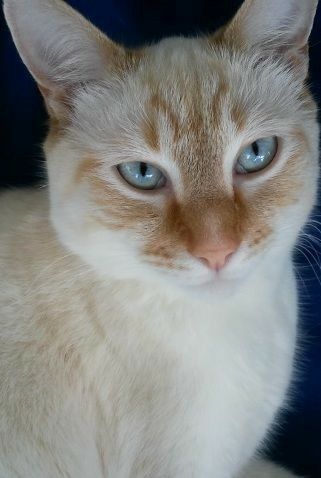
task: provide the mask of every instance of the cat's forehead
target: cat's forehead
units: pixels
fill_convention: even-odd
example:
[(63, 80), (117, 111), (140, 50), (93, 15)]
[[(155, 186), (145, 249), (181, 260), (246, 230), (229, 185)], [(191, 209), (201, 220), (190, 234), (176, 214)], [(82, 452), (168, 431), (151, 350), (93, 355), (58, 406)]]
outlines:
[[(206, 39), (174, 39), (165, 40), (147, 52), (147, 57), (137, 75), (136, 87), (140, 92), (140, 104), (148, 121), (142, 123), (145, 139), (150, 147), (156, 151), (160, 151), (177, 164), (189, 183), (192, 177), (207, 178), (222, 177), (222, 166), (227, 148), (236, 148), (244, 141), (254, 141), (260, 137), (273, 135), (278, 128), (284, 124), (284, 120), (293, 117), (298, 105), (295, 101), (295, 91), (296, 87), (294, 79), (275, 63), (263, 62), (254, 54), (231, 51), (223, 46), (209, 43)], [(289, 86), (293, 89), (289, 95)]]
[(117, 150), (122, 159), (149, 160), (148, 150), (176, 164), (181, 173), (187, 187), (193, 178), (202, 178), (202, 183), (198, 181), (199, 187), (207, 189), (205, 182), (209, 177), (209, 187), (213, 187), (212, 177), (222, 177), (222, 167), (228, 149), (233, 149), (232, 154), (237, 154), (237, 149), (261, 137), (271, 136), (285, 129), (289, 130), (301, 121), (300, 109), (302, 88), (289, 71), (276, 61), (262, 58), (254, 51), (242, 52), (202, 38), (198, 39), (174, 38), (164, 40), (158, 44), (143, 50), (140, 62), (122, 81), (122, 86), (115, 94), (113, 88), (103, 88), (95, 91), (96, 98), (92, 99), (90, 89), (79, 115), (83, 137), (94, 136), (96, 144), (106, 142), (106, 150)]
[(138, 72), (137, 77), (139, 84), (147, 94), (155, 91), (170, 103), (182, 116), (189, 114), (191, 108), (200, 110), (204, 115), (208, 113), (212, 102), (228, 100), (232, 108), (236, 102), (243, 102), (246, 108), (248, 101), (253, 111), (266, 105), (275, 107), (278, 115), (278, 105), (281, 99), (281, 107), (292, 105), (298, 92), (302, 90), (301, 82), (297, 81), (290, 68), (279, 58), (264, 54), (258, 49), (247, 49), (232, 47), (215, 39), (211, 41), (205, 38), (174, 38), (164, 39), (160, 43), (145, 50), (145, 57)]
[[(226, 107), (229, 103), (229, 87), (223, 75), (219, 75), (214, 69), (208, 78), (191, 66), (186, 70), (182, 64), (173, 68), (177, 72), (170, 79), (169, 75), (164, 82), (151, 80), (149, 91), (145, 101), (145, 112), (147, 121), (143, 129), (145, 139), (153, 150), (162, 154), (176, 163), (181, 171), (185, 189), (190, 185), (192, 178), (205, 178), (211, 176), (223, 177), (219, 173), (222, 165), (223, 151), (227, 141), (232, 141), (235, 131), (239, 127), (236, 123), (242, 120), (233, 109), (232, 113), (233, 117)], [(205, 184), (198, 183), (204, 192)]]

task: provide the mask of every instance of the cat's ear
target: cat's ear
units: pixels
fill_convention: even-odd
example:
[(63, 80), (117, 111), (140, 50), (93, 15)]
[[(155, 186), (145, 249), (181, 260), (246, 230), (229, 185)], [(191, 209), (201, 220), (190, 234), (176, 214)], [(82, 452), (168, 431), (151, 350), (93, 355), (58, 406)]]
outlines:
[(107, 77), (112, 72), (120, 74), (122, 69), (128, 64), (128, 52), (122, 47), (110, 40), (77, 12), (61, 0), (4, 0), (4, 10), (6, 19), (16, 46), (23, 61), (37, 82), (46, 102), (50, 113), (58, 113), (62, 109), (66, 94), (78, 85), (93, 80), (99, 80)]
[(319, 0), (245, 0), (243, 4), (233, 19), (227, 27), (224, 34), (232, 41), (236, 41), (241, 45), (264, 49), (264, 50), (281, 54), (300, 70), (302, 74), (306, 75), (308, 66), (308, 52), (307, 46), (312, 27), (317, 5)]

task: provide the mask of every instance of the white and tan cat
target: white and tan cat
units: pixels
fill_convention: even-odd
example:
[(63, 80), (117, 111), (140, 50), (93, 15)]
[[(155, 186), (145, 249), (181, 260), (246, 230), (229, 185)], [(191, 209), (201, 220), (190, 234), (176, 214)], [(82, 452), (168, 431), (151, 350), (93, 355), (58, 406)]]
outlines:
[(305, 83), (308, 68), (307, 45), (317, 0), (246, 0), (234, 19), (214, 35), (195, 39), (173, 38), (133, 52), (113, 43), (61, 0), (4, 0), (5, 15), (20, 55), (41, 88), (50, 117), (50, 131), (45, 144), (49, 181), (48, 189), (11, 191), (0, 195), (0, 478), (286, 478), (294, 475), (255, 457), (284, 401), (292, 373), (296, 337), (297, 297), (291, 255), (297, 237), (315, 202), (318, 171), (318, 131), (315, 106)]

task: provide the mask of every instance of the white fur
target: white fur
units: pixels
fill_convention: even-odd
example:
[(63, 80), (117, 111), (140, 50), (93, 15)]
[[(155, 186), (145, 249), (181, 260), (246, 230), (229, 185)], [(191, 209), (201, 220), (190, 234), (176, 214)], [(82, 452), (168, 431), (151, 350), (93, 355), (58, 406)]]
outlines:
[[(262, 264), (231, 297), (208, 303), (193, 297), (189, 298), (164, 285), (136, 281), (109, 282), (101, 280), (74, 256), (68, 256), (55, 240), (47, 220), (45, 192), (17, 192), (3, 196), (1, 224), (7, 225), (1, 231), (1, 289), (2, 314), (1, 407), (5, 412), (1, 421), (3, 443), (0, 454), (4, 478), (31, 475), (35, 478), (66, 476), (79, 477), (105, 476), (118, 477), (232, 477), (253, 454), (263, 439), (276, 411), (283, 402), (291, 373), (296, 330), (296, 294), (290, 256)], [(20, 223), (21, 234), (13, 236), (6, 231), (17, 230), (16, 220)], [(4, 216), (6, 208), (11, 216), (16, 203), (14, 220)], [(69, 352), (65, 370), (61, 366)]]
[[(297, 294), (291, 256), (294, 243), (316, 200), (318, 133), (313, 106), (311, 111), (301, 106), (302, 79), (275, 59), (265, 59), (260, 71), (256, 66), (259, 55), (213, 47), (204, 39), (170, 39), (147, 49), (145, 61), (134, 71), (125, 72), (125, 78), (109, 75), (97, 44), (97, 32), (59, 0), (5, 0), (5, 12), (18, 49), (35, 78), (47, 88), (62, 88), (78, 81), (96, 80), (76, 90), (71, 121), (59, 139), (46, 145), (50, 189), (2, 193), (0, 226), (0, 478), (286, 478), (293, 476), (277, 466), (255, 458), (284, 402), (292, 374), (296, 338)], [(116, 164), (127, 159), (157, 162), (171, 176), (175, 193), (183, 201), (197, 200), (186, 196), (179, 164), (174, 162), (171, 133), (165, 117), (160, 119), (161, 154), (144, 147), (138, 125), (145, 113), (143, 106), (148, 98), (147, 76), (154, 73), (180, 119), (189, 120), (179, 92), (193, 91), (193, 77), (201, 72), (199, 103), (205, 118), (208, 113), (208, 97), (218, 89), (218, 76), (214, 72), (223, 67), (233, 87), (222, 109), (221, 142), (224, 164), (207, 172), (221, 174), (228, 195), (233, 191), (232, 167), (240, 147), (262, 135), (280, 135), (284, 141), (278, 164), (256, 180), (241, 183), (242, 194), (250, 201), (256, 191), (279, 173), (297, 146), (293, 142), (293, 129), (303, 130), (310, 148), (297, 165), (297, 176), (300, 180), (300, 200), (279, 208), (269, 220), (272, 231), (268, 244), (253, 253), (246, 237), (225, 270), (216, 275), (184, 250), (176, 259), (173, 271), (150, 264), (142, 253), (145, 229), (107, 228), (96, 223), (104, 214), (93, 202), (87, 182), (75, 185), (75, 173), (84, 153), (92, 152), (100, 162), (99, 178), (121, 190), (130, 200), (143, 197), (141, 192), (127, 191), (113, 172)], [(251, 113), (242, 133), (235, 130), (229, 115), (229, 105), (236, 100), (251, 103)], [(310, 30), (315, 2), (305, 2), (306, 10), (298, 0), (282, 2), (283, 21), (293, 5), (305, 12), (298, 28), (306, 38)], [(251, 4), (254, 9), (274, 6), (274, 0), (246, 2), (240, 18)], [(277, 32), (281, 28), (259, 10), (258, 21), (269, 20), (269, 29)], [(165, 203), (161, 194), (150, 199), (161, 211)], [(189, 153), (192, 139), (184, 138), (180, 148)], [(177, 78), (183, 78), (182, 91), (177, 86)], [(292, 34), (298, 30), (295, 20)]]

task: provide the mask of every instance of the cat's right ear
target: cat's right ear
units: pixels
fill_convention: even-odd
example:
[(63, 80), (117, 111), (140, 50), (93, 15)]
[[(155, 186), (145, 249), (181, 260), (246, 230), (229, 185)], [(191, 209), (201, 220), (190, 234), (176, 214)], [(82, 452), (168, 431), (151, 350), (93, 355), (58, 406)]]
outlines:
[(110, 74), (120, 74), (128, 65), (130, 56), (126, 49), (110, 40), (77, 12), (61, 0), (4, 0), (4, 13), (16, 47), (23, 61), (37, 82), (46, 101), (49, 113), (59, 116), (66, 105), (66, 96), (78, 85), (93, 80), (107, 79)]
[(232, 20), (223, 31), (226, 40), (242, 48), (252, 47), (258, 50), (265, 50), (268, 54), (281, 57), (289, 62), (303, 78), (306, 76), (308, 68), (308, 53), (307, 45), (317, 7), (318, 0), (245, 0), (238, 12)]

